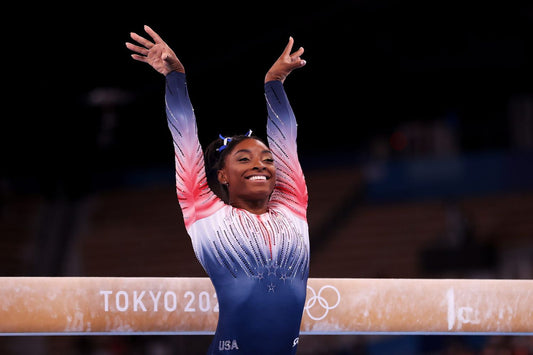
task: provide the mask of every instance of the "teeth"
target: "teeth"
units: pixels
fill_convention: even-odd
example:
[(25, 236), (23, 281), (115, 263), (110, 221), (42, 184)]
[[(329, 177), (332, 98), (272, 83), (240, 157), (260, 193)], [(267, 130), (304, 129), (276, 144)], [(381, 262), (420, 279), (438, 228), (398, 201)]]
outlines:
[(251, 180), (266, 180), (266, 176), (252, 176), (248, 179)]

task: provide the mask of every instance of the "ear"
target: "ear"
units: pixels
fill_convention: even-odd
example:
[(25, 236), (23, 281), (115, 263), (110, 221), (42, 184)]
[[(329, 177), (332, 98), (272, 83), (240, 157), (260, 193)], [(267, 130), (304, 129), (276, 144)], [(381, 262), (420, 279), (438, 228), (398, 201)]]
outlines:
[(221, 170), (218, 170), (217, 175), (218, 180), (220, 183), (225, 185), (228, 184), (227, 177), (225, 171), (223, 169), (219, 169)]

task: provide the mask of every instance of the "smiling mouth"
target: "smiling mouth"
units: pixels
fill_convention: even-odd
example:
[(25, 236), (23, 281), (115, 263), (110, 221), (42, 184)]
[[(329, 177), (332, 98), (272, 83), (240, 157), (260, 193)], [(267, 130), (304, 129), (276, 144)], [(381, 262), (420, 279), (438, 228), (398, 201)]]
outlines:
[(249, 180), (256, 181), (265, 181), (269, 179), (269, 177), (260, 175), (254, 175), (246, 178)]

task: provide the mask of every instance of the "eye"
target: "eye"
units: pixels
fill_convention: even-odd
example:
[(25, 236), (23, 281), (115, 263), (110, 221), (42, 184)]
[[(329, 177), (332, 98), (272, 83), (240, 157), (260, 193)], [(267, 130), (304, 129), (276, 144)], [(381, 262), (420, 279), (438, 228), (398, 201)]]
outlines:
[(245, 157), (241, 157), (243, 158), (239, 158), (238, 161), (243, 162), (249, 161), (249, 158)]
[(272, 158), (267, 158), (263, 160), (266, 162), (271, 163), (275, 162), (274, 161), (274, 159)]

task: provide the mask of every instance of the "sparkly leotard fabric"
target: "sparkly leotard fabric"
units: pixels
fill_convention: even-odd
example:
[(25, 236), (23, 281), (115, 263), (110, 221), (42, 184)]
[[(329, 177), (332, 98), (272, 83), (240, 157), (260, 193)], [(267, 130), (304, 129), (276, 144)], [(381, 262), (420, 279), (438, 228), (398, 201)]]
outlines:
[(185, 74), (173, 72), (166, 79), (166, 106), (168, 122), (173, 139), (175, 151), (177, 196), (181, 207), (187, 231), (191, 239), (195, 254), (209, 276), (215, 288), (219, 305), (219, 318), (215, 335), (208, 354), (294, 354), (296, 351), (309, 271), (309, 240), (306, 216), (307, 200), (307, 190), (304, 177), (297, 156), (296, 137), (297, 127), (295, 118), (281, 82), (272, 81), (265, 84), (265, 94), (268, 112), (267, 131), (269, 146), (274, 158), (277, 176), (276, 185), (269, 202), (268, 212), (258, 215), (227, 205), (210, 190), (207, 183), (202, 149), (199, 142), (194, 112), (188, 96)]

